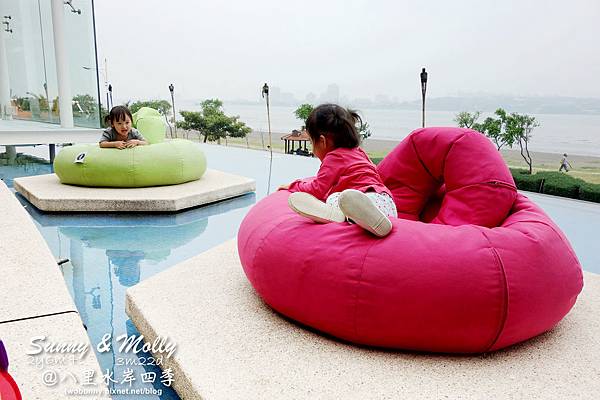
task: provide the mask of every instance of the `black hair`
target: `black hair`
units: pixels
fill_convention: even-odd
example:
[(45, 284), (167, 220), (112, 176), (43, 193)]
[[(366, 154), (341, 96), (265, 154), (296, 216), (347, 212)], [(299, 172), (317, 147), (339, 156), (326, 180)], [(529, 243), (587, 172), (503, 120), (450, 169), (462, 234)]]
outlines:
[(362, 127), (362, 119), (355, 111), (346, 109), (336, 104), (321, 104), (314, 109), (310, 114), (305, 123), (309, 135), (314, 142), (318, 140), (321, 135), (332, 139), (333, 143), (336, 148), (354, 148), (360, 145), (360, 137), (356, 125), (358, 122)]
[(105, 124), (112, 127), (113, 122), (117, 122), (119, 121), (126, 120), (126, 117), (129, 117), (132, 122), (133, 118), (130, 110), (125, 106), (116, 106), (111, 109), (109, 113), (105, 118)]

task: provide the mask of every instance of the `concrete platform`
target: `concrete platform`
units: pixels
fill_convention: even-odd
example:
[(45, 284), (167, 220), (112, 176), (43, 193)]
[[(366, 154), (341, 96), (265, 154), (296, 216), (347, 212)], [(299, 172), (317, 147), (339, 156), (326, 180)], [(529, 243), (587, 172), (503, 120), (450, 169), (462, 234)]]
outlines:
[(0, 181), (0, 219), (2, 227), (0, 231), (0, 301), (0, 323), (15, 319), (62, 312), (77, 312), (76, 308), (64, 282), (63, 276), (50, 250), (41, 235), (32, 222), (30, 217), (4, 183)]
[(151, 342), (158, 335), (167, 336), (178, 345), (175, 355), (162, 367), (175, 370), (175, 388), (183, 399), (301, 399), (308, 398), (331, 399), (485, 399), (489, 398), (540, 399), (580, 399), (595, 398), (600, 391), (600, 275), (585, 273), (585, 289), (571, 313), (552, 331), (526, 342), (501, 351), (479, 356), (457, 356), (387, 351), (358, 347), (327, 338), (285, 320), (265, 305), (255, 293), (245, 277), (239, 262), (235, 241), (230, 241), (154, 276), (127, 290), (126, 306), (128, 314), (140, 332)]
[[(46, 343), (72, 344), (76, 343), (91, 346), (90, 342), (71, 296), (68, 291), (61, 272), (45, 241), (34, 225), (30, 217), (4, 183), (0, 181), (0, 220), (2, 224), (0, 231), (0, 320), (0, 337), (3, 341), (8, 353), (10, 364), (9, 371), (19, 386), (24, 399), (74, 399), (66, 391), (70, 389), (77, 389), (81, 387), (69, 378), (64, 382), (51, 385), (43, 382), (43, 374), (53, 370), (59, 380), (72, 373), (80, 382), (85, 371), (93, 371), (98, 379), (102, 375), (92, 347), (88, 350), (84, 357), (77, 356), (73, 359), (71, 354), (46, 353), (33, 355), (27, 353), (35, 349), (31, 344), (32, 339), (43, 336)], [(41, 361), (50, 362), (55, 365), (39, 365)], [(97, 395), (101, 399), (110, 398), (103, 395)], [(104, 386), (96, 386), (99, 390)]]
[(58, 178), (55, 174), (42, 175), (18, 178), (14, 179), (14, 188), (36, 207), (42, 211), (63, 212), (173, 212), (223, 200), (255, 191), (257, 183), (252, 179), (215, 170), (208, 169), (203, 177), (199, 180), (177, 185), (140, 188), (93, 188), (61, 184)]

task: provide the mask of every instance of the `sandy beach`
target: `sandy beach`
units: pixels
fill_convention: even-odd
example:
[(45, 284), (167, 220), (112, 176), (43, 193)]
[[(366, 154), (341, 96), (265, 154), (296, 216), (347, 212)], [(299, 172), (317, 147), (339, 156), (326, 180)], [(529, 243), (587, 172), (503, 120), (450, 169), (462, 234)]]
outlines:
[[(583, 179), (589, 182), (600, 184), (600, 157), (573, 155), (569, 155), (569, 162), (573, 165), (573, 170), (568, 173), (571, 175)], [(227, 142), (223, 139), (220, 144), (225, 145), (239, 147), (245, 147), (257, 149), (267, 148), (268, 142), (268, 134), (254, 131), (246, 138), (242, 139), (233, 138), (228, 138)], [(558, 170), (562, 154), (559, 152), (554, 153), (546, 152), (531, 152), (533, 161), (534, 171), (541, 170)], [(366, 152), (373, 158), (382, 158), (392, 150), (399, 142), (394, 140), (387, 140), (368, 138), (362, 145)], [(522, 158), (518, 149), (502, 149), (501, 152), (508, 165), (515, 168), (526, 168), (526, 163)], [(280, 138), (287, 133), (276, 132), (272, 134), (273, 150), (277, 152), (284, 152), (284, 143)], [(183, 137), (187, 137), (192, 140), (198, 140), (198, 134), (193, 132), (185, 133), (181, 132), (178, 136)]]

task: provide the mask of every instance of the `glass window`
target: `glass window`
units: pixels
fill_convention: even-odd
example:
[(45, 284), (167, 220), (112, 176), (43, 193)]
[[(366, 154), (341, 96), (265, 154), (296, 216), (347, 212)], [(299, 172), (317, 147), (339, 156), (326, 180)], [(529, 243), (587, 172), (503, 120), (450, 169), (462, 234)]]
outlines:
[[(1, 14), (9, 17), (10, 30), (2, 35), (5, 45), (8, 68), (12, 118), (52, 123), (60, 123), (58, 106), (58, 92), (51, 7), (51, 2), (44, 0), (3, 0)], [(100, 127), (100, 118), (94, 20), (92, 0), (72, 0), (73, 9), (68, 4), (64, 4), (65, 26), (65, 37), (68, 60), (74, 120), (74, 125), (95, 128)]]

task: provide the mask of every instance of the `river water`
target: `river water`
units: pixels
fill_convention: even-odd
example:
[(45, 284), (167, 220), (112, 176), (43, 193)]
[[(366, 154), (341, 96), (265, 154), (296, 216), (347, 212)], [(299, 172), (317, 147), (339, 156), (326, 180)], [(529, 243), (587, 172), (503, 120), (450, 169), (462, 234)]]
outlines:
[[(600, 156), (600, 115), (533, 114), (541, 125), (532, 132), (532, 139), (530, 143), (530, 150), (557, 153), (566, 153), (593, 156)], [(413, 130), (421, 127), (421, 112), (417, 110), (377, 109), (364, 109), (358, 111), (369, 125), (371, 129), (373, 139), (384, 139), (401, 140)], [(255, 130), (266, 131), (267, 127), (266, 107), (262, 105), (242, 105), (225, 103), (224, 107), (227, 115), (239, 115), (241, 120)], [(281, 106), (271, 106), (271, 123), (272, 131), (279, 133), (289, 132), (293, 129), (298, 129), (303, 123), (293, 115), (295, 107)], [(457, 112), (443, 111), (431, 111), (426, 113), (426, 126), (456, 126), (454, 119)], [(199, 104), (192, 102), (184, 103), (177, 109), (182, 110), (199, 110)], [(490, 115), (483, 113), (481, 120)]]

